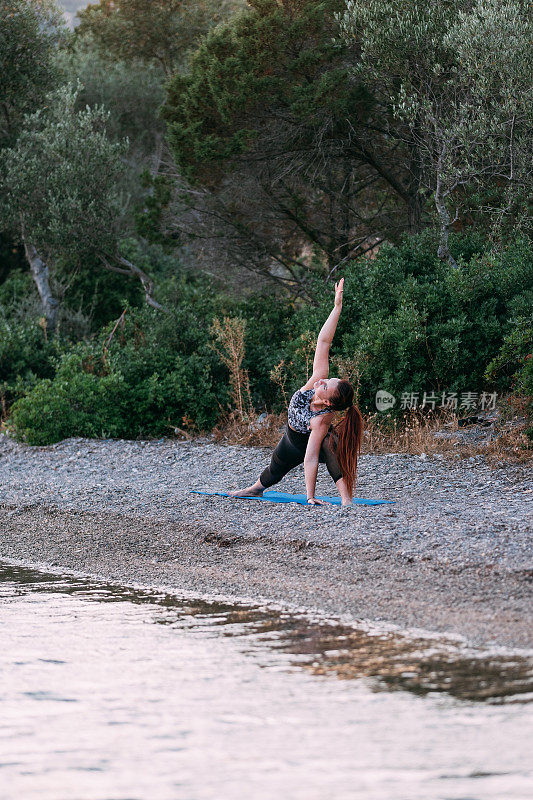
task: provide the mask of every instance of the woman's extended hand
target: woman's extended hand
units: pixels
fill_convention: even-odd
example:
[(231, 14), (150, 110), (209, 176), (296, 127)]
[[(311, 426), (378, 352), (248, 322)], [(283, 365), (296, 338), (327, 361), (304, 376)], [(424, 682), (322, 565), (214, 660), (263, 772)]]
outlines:
[(342, 307), (343, 293), (343, 289), (344, 279), (343, 277), (340, 281), (335, 283), (335, 306)]
[(313, 505), (319, 505), (330, 506), (331, 508), (331, 504), (326, 501), (313, 497), (314, 498), (309, 498), (307, 499), (307, 503)]

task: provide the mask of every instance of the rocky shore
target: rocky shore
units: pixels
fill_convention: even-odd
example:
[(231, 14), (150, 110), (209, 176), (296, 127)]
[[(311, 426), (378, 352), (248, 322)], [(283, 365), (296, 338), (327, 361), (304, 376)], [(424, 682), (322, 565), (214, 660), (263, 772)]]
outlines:
[[(225, 490), (250, 484), (269, 460), (271, 451), (257, 448), (218, 445), (209, 440), (126, 441), (70, 439), (49, 447), (36, 448), (16, 443), (5, 434), (0, 436), (0, 557), (27, 563), (40, 563), (78, 570), (127, 583), (164, 585), (174, 590), (290, 603), (355, 620), (362, 619), (462, 636), (473, 645), (529, 648), (533, 646), (531, 587), (533, 568), (531, 557), (533, 482), (530, 465), (489, 466), (482, 455), (470, 458), (397, 454), (361, 456), (356, 496), (395, 501), (394, 505), (358, 506), (346, 509), (273, 504), (191, 494), (190, 489)], [(277, 487), (290, 492), (304, 491), (303, 468), (297, 468)], [(336, 493), (324, 466), (320, 466), (317, 495)]]

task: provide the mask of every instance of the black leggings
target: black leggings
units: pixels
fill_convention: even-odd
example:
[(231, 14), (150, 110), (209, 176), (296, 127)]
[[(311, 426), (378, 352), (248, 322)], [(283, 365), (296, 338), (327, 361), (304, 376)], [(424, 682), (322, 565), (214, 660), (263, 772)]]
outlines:
[[(259, 479), (262, 485), (267, 488), (279, 482), (289, 471), (303, 462), (310, 434), (295, 432), (288, 425), (286, 432), (274, 450), (270, 465), (262, 473)], [(319, 463), (325, 463), (334, 482), (338, 482), (342, 475), (335, 453), (335, 440), (331, 437), (331, 429), (323, 440), (319, 456)]]

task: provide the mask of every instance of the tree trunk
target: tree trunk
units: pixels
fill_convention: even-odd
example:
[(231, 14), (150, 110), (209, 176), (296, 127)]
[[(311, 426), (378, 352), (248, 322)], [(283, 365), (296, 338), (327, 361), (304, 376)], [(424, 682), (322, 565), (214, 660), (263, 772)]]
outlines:
[(41, 300), (43, 312), (46, 322), (46, 328), (48, 332), (55, 333), (59, 308), (59, 301), (54, 297), (50, 288), (49, 277), (49, 269), (47, 264), (42, 260), (34, 246), (24, 241), (24, 246), (27, 259), (29, 263), (33, 278), (37, 287)]
[(440, 220), (440, 241), (437, 253), (438, 257), (444, 261), (448, 261), (454, 269), (458, 269), (458, 266), (448, 249), (448, 237), (450, 222), (450, 218), (444, 202), (437, 192), (435, 194), (435, 201)]
[(422, 229), (422, 208), (420, 190), (422, 171), (419, 143), (421, 139), (420, 124), (416, 122), (413, 133), (413, 140), (408, 144), (409, 154), (409, 169), (410, 179), (408, 189), (409, 195), (407, 201), (408, 223), (408, 229), (411, 234), (418, 234)]
[(341, 246), (339, 249), (339, 259), (344, 260), (348, 255), (350, 251), (351, 215), (350, 205), (351, 199), (352, 177), (352, 170), (350, 161), (346, 158), (343, 163), (344, 180), (341, 189), (341, 199), (344, 201), (341, 240)]
[(336, 207), (337, 193), (332, 172), (331, 164), (327, 166), (326, 183), (326, 188), (328, 200), (328, 234), (327, 257), (327, 263), (328, 273), (331, 274), (336, 262), (337, 227), (336, 224)]
[(417, 191), (409, 200), (407, 205), (408, 223), (408, 229), (410, 234), (416, 234), (421, 232), (422, 228), (422, 218), (420, 196)]
[(440, 175), (440, 165), (445, 151), (444, 148), (437, 164), (436, 187), (434, 196), (436, 208), (439, 216), (440, 226), (440, 241), (437, 253), (438, 257), (444, 261), (448, 261), (454, 269), (458, 269), (458, 265), (450, 253), (448, 247), (448, 236), (451, 223), (450, 217), (442, 194), (442, 185)]

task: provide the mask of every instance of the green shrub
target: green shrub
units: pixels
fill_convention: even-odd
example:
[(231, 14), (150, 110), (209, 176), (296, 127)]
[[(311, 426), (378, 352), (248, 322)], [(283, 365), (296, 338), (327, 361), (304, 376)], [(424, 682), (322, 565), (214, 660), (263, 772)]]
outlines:
[[(398, 398), (402, 392), (418, 392), (420, 402), (424, 392), (461, 391), (481, 392), (488, 389), (484, 372), (487, 365), (497, 354), (512, 326), (511, 318), (529, 307), (533, 298), (533, 262), (530, 242), (523, 240), (515, 241), (501, 253), (480, 252), (479, 243), (470, 238), (457, 236), (451, 241), (460, 269), (456, 270), (437, 259), (431, 232), (414, 237), (406, 237), (399, 246), (384, 245), (374, 260), (359, 259), (345, 268), (344, 308), (332, 352), (345, 360), (356, 359), (362, 370), (360, 401), (365, 408), (374, 408), (375, 391), (385, 388)], [(332, 292), (330, 288), (317, 309), (306, 307), (297, 315), (296, 326), (298, 330), (318, 331), (331, 306)], [(504, 380), (499, 387), (503, 390), (506, 384)]]
[(293, 304), (273, 295), (254, 295), (238, 305), (236, 312), (246, 320), (245, 356), (243, 367), (247, 370), (250, 381), (253, 405), (257, 410), (266, 408), (281, 410), (283, 403), (279, 390), (269, 377), (272, 368), (287, 356), (287, 335), (290, 330), (290, 322), (293, 312)]
[(63, 344), (58, 340), (46, 341), (42, 328), (37, 321), (27, 322), (11, 322), (0, 318), (0, 391), (7, 408), (16, 399), (20, 397), (34, 385), (40, 379), (54, 376), (57, 360), (62, 351)]
[[(530, 312), (528, 315), (518, 316), (511, 320), (511, 330), (505, 337), (498, 353), (488, 365), (485, 371), (485, 376), (488, 381), (505, 391), (510, 389), (513, 394), (524, 402), (524, 409), (529, 417), (533, 417), (533, 316)], [(533, 441), (533, 425), (526, 430), (528, 435)]]
[(126, 388), (122, 376), (115, 374), (100, 377), (84, 372), (81, 356), (75, 352), (64, 356), (55, 379), (45, 379), (37, 383), (27, 395), (15, 403), (12, 410), (12, 416), (17, 438), (33, 445), (47, 445), (70, 436), (103, 437), (121, 437), (126, 430), (121, 412), (126, 400)]
[(214, 425), (226, 400), (224, 376), (215, 355), (208, 345), (208, 333), (192, 309), (180, 309), (164, 315), (147, 308), (142, 310), (127, 309), (123, 326), (118, 326), (110, 341), (113, 326), (108, 324), (92, 342), (80, 343), (61, 356), (55, 376), (38, 383), (12, 406), (12, 423), (17, 438), (36, 445), (48, 444), (69, 436), (125, 438), (168, 435), (174, 426), (204, 429)]
[(62, 307), (65, 312), (73, 312), (80, 309), (88, 316), (90, 324), (90, 333), (95, 333), (110, 320), (119, 316), (124, 307), (125, 301), (134, 306), (141, 306), (145, 298), (140, 281), (132, 276), (126, 276), (108, 271), (100, 265), (96, 263), (89, 267), (85, 265), (83, 269), (75, 269), (67, 265), (58, 266), (54, 276), (69, 287), (62, 302)]

